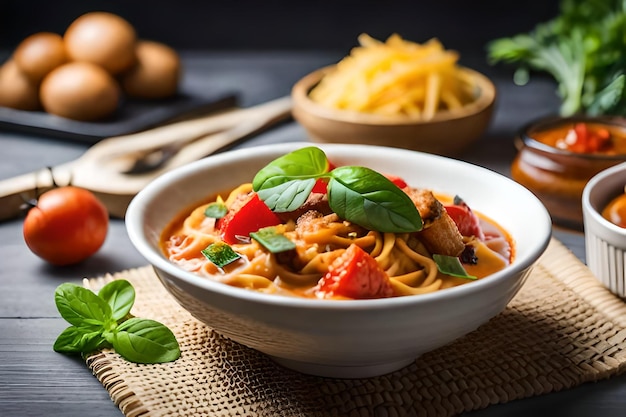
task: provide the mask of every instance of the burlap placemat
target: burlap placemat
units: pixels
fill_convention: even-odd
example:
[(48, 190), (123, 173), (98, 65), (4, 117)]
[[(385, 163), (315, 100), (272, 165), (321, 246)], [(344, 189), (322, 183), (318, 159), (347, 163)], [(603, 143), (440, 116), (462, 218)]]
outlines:
[(626, 305), (606, 290), (568, 249), (553, 239), (526, 284), (505, 311), (472, 333), (449, 345), (424, 355), (403, 370), (376, 378), (348, 380), (322, 378), (304, 375), (282, 368), (262, 354), (239, 345), (217, 334), (193, 318), (169, 296), (148, 266), (85, 281), (86, 287), (97, 288), (110, 279), (126, 278), (133, 284), (137, 292), (133, 314), (161, 321), (173, 330), (181, 345), (182, 357), (174, 363), (155, 365), (140, 365), (126, 362), (113, 352), (106, 350), (87, 358), (87, 364), (126, 416), (416, 416), (450, 416), (496, 404), (558, 391), (619, 374), (626, 368)]

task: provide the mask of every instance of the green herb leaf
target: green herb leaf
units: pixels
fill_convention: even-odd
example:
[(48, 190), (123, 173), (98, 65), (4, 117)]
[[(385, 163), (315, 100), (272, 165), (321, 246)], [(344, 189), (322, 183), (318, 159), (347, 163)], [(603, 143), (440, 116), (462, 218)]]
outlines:
[(170, 362), (179, 358), (181, 353), (180, 348), (175, 336), (169, 328), (155, 320), (136, 318), (132, 318), (120, 324), (113, 334), (112, 343), (114, 350), (126, 359), (132, 362), (149, 364)]
[(58, 310), (62, 317), (71, 324), (78, 327), (84, 327), (95, 328), (102, 327), (109, 321), (112, 314), (111, 308), (108, 303), (90, 290), (74, 284), (66, 283), (58, 286), (55, 292), (55, 302)]
[(122, 321), (129, 313), (135, 299), (135, 290), (127, 280), (115, 280), (103, 287), (98, 294), (77, 285), (69, 283), (59, 285), (55, 291), (55, 302), (62, 317), (72, 324), (58, 336), (53, 346), (54, 351), (67, 354), (88, 353), (101, 348), (113, 346), (123, 356), (140, 363), (154, 363), (175, 360), (180, 356), (180, 349), (172, 332), (160, 323), (150, 320), (132, 318)]
[(438, 269), (441, 273), (455, 277), (464, 278), (470, 280), (476, 280), (477, 277), (468, 274), (465, 270), (460, 260), (456, 257), (449, 256), (437, 254), (433, 254), (433, 258), (437, 265)]
[(266, 227), (260, 229), (256, 232), (249, 233), (251, 237), (256, 240), (268, 250), (272, 253), (277, 253), (295, 249), (295, 243), (282, 234), (277, 233), (276, 227)]
[(102, 336), (102, 332), (80, 327), (70, 326), (63, 331), (57, 338), (53, 346), (54, 351), (61, 353), (73, 354), (86, 353), (91, 352), (103, 347), (107, 344), (105, 339)]
[(123, 319), (129, 312), (135, 300), (135, 292), (133, 287), (128, 281), (120, 279), (112, 281), (101, 288), (97, 295), (110, 305), (111, 309), (111, 319), (117, 321)]
[(327, 188), (330, 207), (342, 218), (370, 229), (385, 232), (411, 232), (421, 230), (423, 224), (419, 212), (409, 197), (386, 177), (370, 169), (362, 167), (338, 167), (327, 173), (329, 164), (324, 152), (315, 147), (306, 147), (285, 155), (274, 160), (258, 172), (253, 181), (253, 188), (270, 209), (276, 212), (292, 212), (303, 205), (319, 178), (330, 178)]
[(316, 147), (305, 147), (282, 156), (274, 160), (267, 165), (256, 174), (252, 183), (254, 191), (258, 192), (263, 189), (270, 189), (286, 182), (296, 179), (305, 179), (317, 177), (327, 173), (328, 169), (328, 161), (324, 152), (320, 149)]
[(284, 182), (270, 188), (261, 189), (257, 192), (259, 196), (272, 211), (277, 212), (288, 212), (296, 210), (303, 205), (309, 196), (317, 180), (313, 179), (300, 179)]
[(516, 79), (522, 74), (529, 76), (528, 70), (540, 71), (551, 75), (557, 84), (557, 92), (561, 98), (560, 115), (568, 116), (576, 113), (622, 115), (626, 114), (626, 89), (620, 77), (626, 75), (626, 2), (610, 0), (589, 0), (582, 2), (575, 0), (561, 0), (559, 14), (549, 21), (538, 23), (532, 31), (509, 37), (492, 40), (487, 46), (489, 60), (491, 64), (501, 62), (518, 65), (515, 75)]
[(345, 166), (334, 169), (331, 173), (331, 179), (328, 185), (328, 196), (331, 209), (341, 217), (368, 229), (384, 232), (392, 232), (397, 233), (419, 231), (423, 225), (421, 217), (415, 205), (405, 192), (400, 189), (382, 174), (365, 167)]
[(223, 217), (228, 213), (228, 209), (225, 204), (218, 202), (214, 202), (209, 204), (206, 208), (204, 213), (206, 217), (214, 218), (219, 219)]
[(212, 263), (221, 268), (241, 258), (241, 256), (233, 250), (231, 246), (223, 242), (216, 242), (211, 244), (206, 248), (200, 252)]

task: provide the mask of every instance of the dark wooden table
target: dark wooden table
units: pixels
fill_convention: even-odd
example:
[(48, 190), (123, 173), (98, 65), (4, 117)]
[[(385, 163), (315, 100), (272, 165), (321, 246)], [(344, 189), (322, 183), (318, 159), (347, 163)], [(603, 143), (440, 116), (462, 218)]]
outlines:
[[(120, 416), (121, 412), (110, 399), (106, 391), (81, 359), (56, 353), (52, 349), (53, 342), (67, 324), (59, 315), (54, 304), (53, 294), (56, 287), (63, 282), (80, 283), (81, 279), (145, 265), (145, 261), (131, 245), (122, 220), (112, 220), (107, 241), (97, 254), (81, 264), (70, 267), (51, 267), (30, 252), (22, 239), (22, 218), (0, 223), (0, 416)], [(333, 52), (199, 53), (183, 53), (186, 70), (185, 85), (198, 91), (216, 83), (240, 92), (241, 105), (247, 106), (288, 95), (294, 82), (309, 71), (336, 61), (342, 55)], [(531, 119), (553, 112), (557, 107), (554, 85), (548, 79), (538, 79), (523, 87), (514, 86), (507, 71), (487, 66), (479, 50), (475, 57), (463, 56), (462, 63), (482, 71), (495, 80), (499, 93), (495, 116), (488, 132), (473, 148), (459, 158), (509, 175), (509, 167), (515, 152), (512, 140), (517, 130)], [(552, 416), (622, 416), (626, 414), (626, 375), (552, 394), (490, 407), (469, 414), (473, 416), (523, 416), (540, 411)], [(62, 140), (35, 134), (0, 131), (0, 180), (74, 159), (89, 146), (83, 142)], [(241, 147), (307, 139), (304, 130), (293, 121), (279, 126), (236, 147)], [(555, 236), (569, 247), (580, 259), (584, 260), (584, 242), (582, 233), (555, 229)]]

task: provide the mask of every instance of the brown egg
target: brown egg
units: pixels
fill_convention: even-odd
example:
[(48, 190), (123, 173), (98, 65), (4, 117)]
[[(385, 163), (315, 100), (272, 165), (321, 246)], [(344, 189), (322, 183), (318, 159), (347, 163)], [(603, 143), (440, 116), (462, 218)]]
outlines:
[(36, 83), (40, 82), (44, 76), (54, 69), (67, 61), (67, 56), (63, 39), (61, 35), (55, 33), (45, 32), (40, 32), (29, 36), (22, 41), (17, 47), (14, 53), (13, 58), (21, 70), (23, 72)]
[(106, 12), (90, 12), (79, 17), (70, 24), (64, 35), (64, 39), (67, 52), (71, 60), (90, 62), (101, 66), (114, 75), (129, 69), (135, 62), (136, 33), (134, 28), (128, 21), (117, 15)]
[(120, 91), (119, 84), (109, 73), (99, 66), (86, 62), (71, 62), (58, 67), (45, 77), (40, 88), (40, 98), (44, 108), (48, 112), (59, 116), (77, 120), (90, 121), (104, 118), (112, 114), (116, 109), (120, 100)]
[(38, 85), (31, 80), (26, 74), (22, 72), (14, 60), (10, 59), (0, 67), (0, 106), (23, 110), (37, 110), (41, 108), (38, 93)]
[(123, 89), (128, 96), (137, 98), (148, 99), (157, 99), (166, 98), (174, 95), (177, 91), (181, 72), (181, 64), (179, 56), (175, 50), (164, 44), (154, 41), (142, 40), (138, 42), (136, 50), (137, 62), (132, 68), (121, 76), (120, 81)]

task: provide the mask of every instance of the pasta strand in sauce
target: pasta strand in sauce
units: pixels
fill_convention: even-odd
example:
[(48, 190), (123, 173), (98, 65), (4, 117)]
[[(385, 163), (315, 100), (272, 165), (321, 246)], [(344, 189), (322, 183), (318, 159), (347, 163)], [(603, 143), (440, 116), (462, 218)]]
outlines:
[[(229, 246), (242, 257), (221, 268), (210, 262), (201, 251), (213, 243), (222, 241), (218, 220), (205, 216), (205, 210), (211, 202), (222, 201), (218, 195), (209, 201), (183, 213), (164, 230), (161, 241), (163, 251), (170, 261), (184, 269), (228, 285), (261, 292), (303, 297), (344, 299), (341, 295), (319, 295), (320, 280), (332, 269), (333, 263), (348, 251), (351, 245), (356, 245), (373, 258), (388, 279), (393, 296), (406, 296), (423, 294), (473, 282), (469, 279), (441, 274), (430, 250), (426, 235), (419, 232), (411, 233), (383, 233), (367, 229), (339, 218), (335, 213), (326, 213), (312, 209), (297, 215), (275, 226), (276, 230), (295, 244), (295, 249), (279, 253), (272, 253), (254, 239), (243, 235), (240, 241)], [(483, 278), (503, 268), (513, 260), (514, 252), (511, 239), (501, 227), (484, 217), (480, 217), (481, 237), (462, 236), (463, 243), (475, 256), (476, 262), (463, 262), (468, 273), (479, 279)], [(254, 193), (251, 184), (244, 184), (229, 193), (223, 203), (230, 210), (236, 209), (237, 205)], [(415, 190), (407, 187), (407, 194)]]

